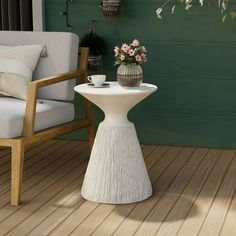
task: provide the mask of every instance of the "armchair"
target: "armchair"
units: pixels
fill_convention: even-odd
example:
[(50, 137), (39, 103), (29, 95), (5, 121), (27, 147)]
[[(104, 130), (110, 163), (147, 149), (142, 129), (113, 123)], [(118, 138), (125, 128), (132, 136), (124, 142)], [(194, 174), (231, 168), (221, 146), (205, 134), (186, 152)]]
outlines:
[(71, 33), (57, 32), (34, 32), (0, 31), (0, 45), (18, 45), (41, 44), (46, 46), (47, 55), (40, 59), (33, 75), (33, 79), (29, 84), (27, 97), (26, 101), (12, 97), (0, 96), (0, 146), (11, 147), (11, 205), (18, 206), (20, 203), (20, 197), (23, 173), (24, 153), (25, 149), (31, 146), (57, 137), (68, 132), (82, 128), (88, 128), (88, 140), (91, 147), (94, 139), (94, 134), (90, 104), (86, 99), (84, 104), (85, 114), (85, 118), (75, 120), (74, 104), (68, 102), (74, 100), (74, 92), (75, 78), (79, 77), (81, 83), (85, 83), (87, 76), (88, 48), (80, 48), (81, 55), (79, 69), (77, 70), (78, 49), (79, 39), (77, 35)]

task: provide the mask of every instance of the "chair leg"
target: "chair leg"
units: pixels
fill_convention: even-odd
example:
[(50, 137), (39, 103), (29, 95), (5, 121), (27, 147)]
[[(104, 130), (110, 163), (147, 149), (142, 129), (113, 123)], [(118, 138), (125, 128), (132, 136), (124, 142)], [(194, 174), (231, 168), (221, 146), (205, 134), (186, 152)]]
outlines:
[[(94, 142), (95, 137), (95, 133), (93, 123), (92, 108), (92, 104), (89, 100), (85, 99), (84, 100), (85, 110), (86, 118), (89, 120), (90, 124), (88, 127), (88, 141), (90, 150), (91, 150)], [(82, 83), (86, 83), (87, 79), (87, 75), (88, 55), (89, 51), (88, 48), (80, 48), (81, 54), (80, 70), (87, 72), (80, 76), (80, 78)], [(82, 58), (83, 56), (83, 60)]]
[(95, 137), (95, 133), (92, 123), (88, 128), (88, 141), (90, 149), (91, 151), (94, 141)]
[(22, 182), (23, 171), (24, 153), (24, 145), (22, 141), (21, 140), (17, 140), (13, 143), (12, 147), (12, 151), (11, 170), (11, 205), (16, 206), (18, 206), (20, 203), (20, 198)]
[(86, 117), (89, 121), (90, 125), (88, 127), (88, 141), (90, 149), (91, 151), (94, 142), (95, 136), (95, 134), (93, 122), (92, 107), (92, 103), (89, 101), (85, 99), (84, 102), (85, 100), (85, 109)]

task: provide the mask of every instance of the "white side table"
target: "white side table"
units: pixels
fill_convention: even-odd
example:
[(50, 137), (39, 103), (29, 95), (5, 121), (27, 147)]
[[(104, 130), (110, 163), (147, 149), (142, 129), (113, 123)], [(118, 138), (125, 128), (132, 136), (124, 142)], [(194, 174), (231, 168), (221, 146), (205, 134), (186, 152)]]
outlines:
[(152, 188), (145, 164), (143, 158), (142, 153), (135, 129), (134, 125), (127, 118), (127, 114), (130, 109), (149, 95), (158, 89), (156, 86), (151, 84), (143, 83), (138, 87), (128, 88), (121, 87), (117, 82), (108, 82), (112, 86), (105, 88), (98, 88), (90, 87), (86, 84), (82, 84), (75, 87), (75, 91), (79, 93), (102, 109), (105, 114), (105, 119), (99, 125), (92, 150), (88, 166), (86, 172), (81, 192), (82, 196), (88, 200), (103, 203), (120, 204), (131, 203), (141, 201), (152, 195)]

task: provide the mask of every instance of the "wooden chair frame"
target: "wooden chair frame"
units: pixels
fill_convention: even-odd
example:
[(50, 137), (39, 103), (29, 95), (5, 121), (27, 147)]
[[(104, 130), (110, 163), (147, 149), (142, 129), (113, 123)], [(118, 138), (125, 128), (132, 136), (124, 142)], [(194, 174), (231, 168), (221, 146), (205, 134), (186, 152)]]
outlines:
[(30, 82), (28, 92), (28, 96), (26, 102), (26, 108), (24, 120), (23, 133), (21, 137), (14, 138), (8, 139), (0, 139), (0, 146), (12, 147), (11, 148), (12, 153), (11, 158), (11, 205), (16, 206), (20, 205), (20, 198), (22, 182), (23, 173), (24, 153), (26, 148), (32, 145), (41, 143), (48, 140), (55, 138), (63, 134), (82, 128), (88, 128), (88, 141), (91, 147), (93, 143), (95, 136), (93, 126), (91, 108), (91, 103), (87, 100), (85, 100), (85, 118), (76, 120), (40, 131), (34, 133), (35, 118), (37, 98), (37, 91), (39, 88), (54, 84), (60, 82), (72, 79), (79, 77), (81, 82), (81, 83), (85, 83), (87, 78), (87, 69), (89, 48), (80, 48), (80, 52), (81, 56), (79, 70), (45, 78), (38, 80)]

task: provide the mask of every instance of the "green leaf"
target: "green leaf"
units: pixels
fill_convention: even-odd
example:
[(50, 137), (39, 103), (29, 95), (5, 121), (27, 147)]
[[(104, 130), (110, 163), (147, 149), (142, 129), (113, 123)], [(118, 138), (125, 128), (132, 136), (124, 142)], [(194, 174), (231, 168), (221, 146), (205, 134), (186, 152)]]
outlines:
[(236, 18), (236, 11), (232, 11), (231, 10), (230, 15), (232, 19), (235, 18)]

